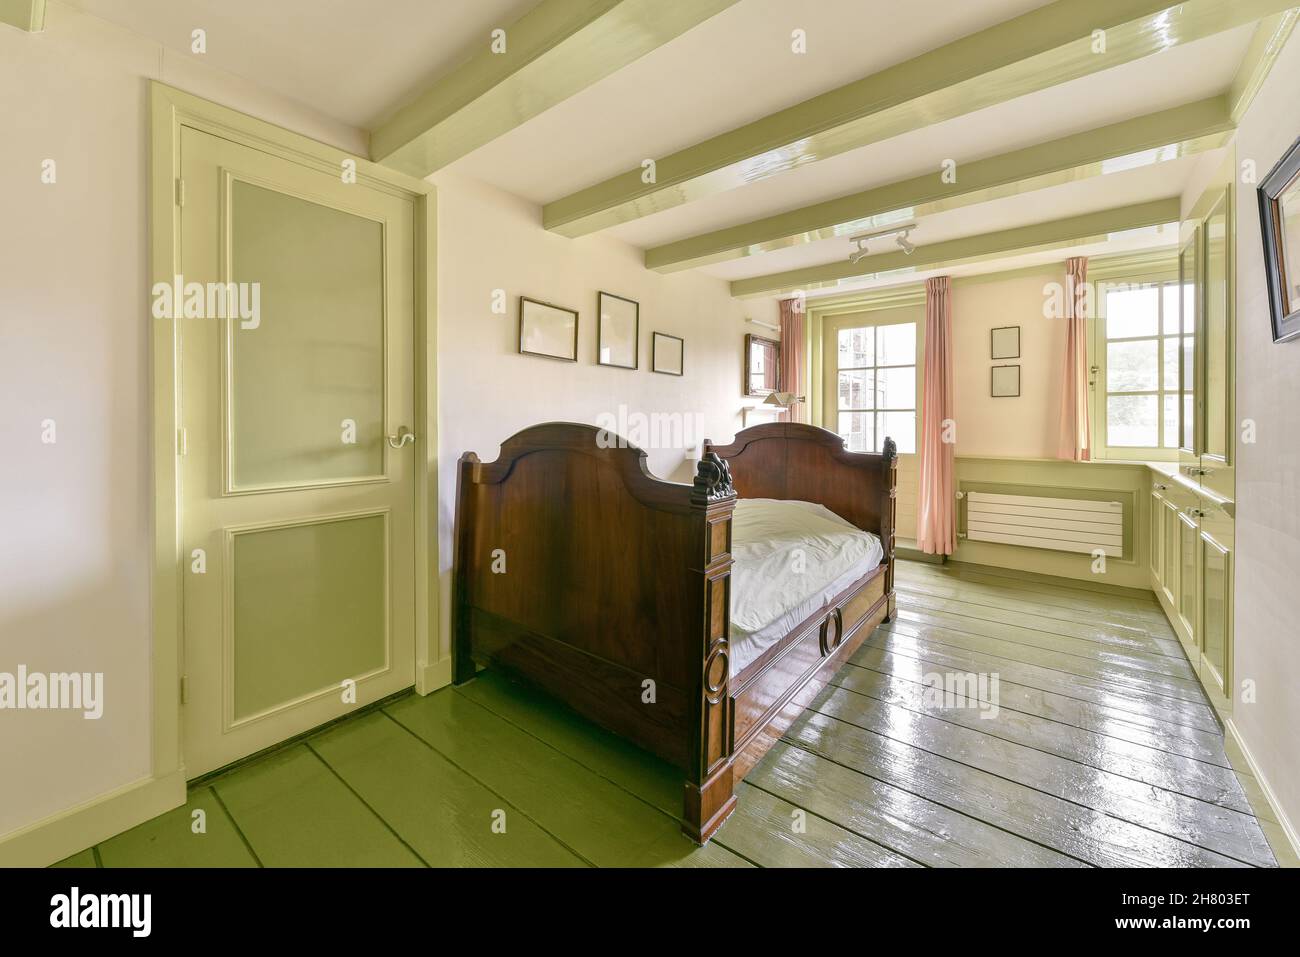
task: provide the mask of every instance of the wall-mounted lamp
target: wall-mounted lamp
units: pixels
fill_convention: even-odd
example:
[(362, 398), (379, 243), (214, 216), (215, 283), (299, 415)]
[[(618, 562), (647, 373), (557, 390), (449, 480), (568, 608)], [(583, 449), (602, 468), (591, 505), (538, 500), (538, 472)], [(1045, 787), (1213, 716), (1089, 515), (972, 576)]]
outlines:
[(791, 392), (773, 392), (768, 394), (764, 400), (764, 404), (774, 405), (788, 410), (796, 404), (805, 401), (804, 397)]

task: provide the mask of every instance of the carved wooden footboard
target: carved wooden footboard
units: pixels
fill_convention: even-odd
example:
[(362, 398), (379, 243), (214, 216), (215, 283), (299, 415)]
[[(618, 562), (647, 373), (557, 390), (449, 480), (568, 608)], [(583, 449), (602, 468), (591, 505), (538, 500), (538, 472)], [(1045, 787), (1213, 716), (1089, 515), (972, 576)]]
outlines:
[[(735, 806), (734, 779), (748, 770), (842, 661), (889, 609), (892, 590), (892, 456), (853, 456), (832, 433), (803, 426), (765, 425), (741, 432), (731, 447), (707, 448), (692, 486), (666, 482), (647, 473), (645, 453), (595, 426), (550, 422), (527, 429), (506, 441), (496, 462), (483, 463), (471, 452), (460, 458), (456, 514), (453, 623), (457, 683), (472, 679), (476, 662), (511, 670), (559, 698), (584, 715), (685, 769), (683, 831), (698, 842), (706, 841)], [(889, 561), (801, 625), (734, 677), (729, 672), (731, 521), (734, 508), (733, 472), (742, 494), (820, 501), (860, 526), (881, 534)], [(847, 459), (831, 455), (827, 435)]]

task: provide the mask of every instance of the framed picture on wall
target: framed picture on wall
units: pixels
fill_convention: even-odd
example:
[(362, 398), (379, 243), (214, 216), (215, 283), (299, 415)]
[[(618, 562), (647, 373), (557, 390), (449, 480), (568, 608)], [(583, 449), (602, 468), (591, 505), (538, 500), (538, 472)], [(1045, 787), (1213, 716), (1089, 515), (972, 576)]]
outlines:
[(519, 317), (519, 350), (521, 354), (532, 355), (573, 362), (577, 362), (578, 318), (577, 311), (520, 296)]
[(1300, 335), (1300, 139), (1297, 139), (1263, 180), (1257, 191), (1264, 248), (1264, 260), (1270, 305), (1273, 341), (1280, 342)]
[(598, 323), (597, 363), (601, 365), (630, 369), (638, 368), (639, 302), (602, 291), (598, 295)]
[(1020, 326), (1011, 326), (1009, 327), (999, 327), (991, 330), (991, 359), (996, 360), (1020, 358)]
[(684, 340), (678, 337), (654, 331), (652, 341), (652, 371), (659, 373), (679, 376), (684, 375)]
[(992, 366), (991, 385), (991, 397), (1020, 397), (1020, 365), (1015, 365)]

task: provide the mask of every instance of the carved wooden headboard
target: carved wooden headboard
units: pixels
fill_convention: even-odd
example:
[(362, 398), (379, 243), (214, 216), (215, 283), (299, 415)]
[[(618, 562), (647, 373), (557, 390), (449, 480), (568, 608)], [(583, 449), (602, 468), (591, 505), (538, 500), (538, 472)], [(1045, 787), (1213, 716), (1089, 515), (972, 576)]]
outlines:
[(740, 497), (811, 501), (825, 506), (858, 527), (881, 535), (891, 518), (896, 450), (893, 441), (886, 439), (884, 455), (848, 452), (840, 435), (812, 425), (780, 422), (756, 425), (738, 433), (732, 443), (720, 446), (706, 440), (705, 453), (714, 452), (728, 463), (735, 489)]

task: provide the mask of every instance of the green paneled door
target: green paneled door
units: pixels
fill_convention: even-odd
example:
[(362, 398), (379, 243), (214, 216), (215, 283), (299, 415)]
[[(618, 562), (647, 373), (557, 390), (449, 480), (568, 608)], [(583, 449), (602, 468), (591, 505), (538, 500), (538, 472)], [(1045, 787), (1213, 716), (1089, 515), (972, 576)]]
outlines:
[(351, 181), (344, 172), (308, 168), (188, 127), (181, 136), (181, 344), (185, 582), (184, 759), (190, 777), (226, 764), (414, 683), (415, 444), (401, 435), (414, 426), (414, 208), (410, 199)]

